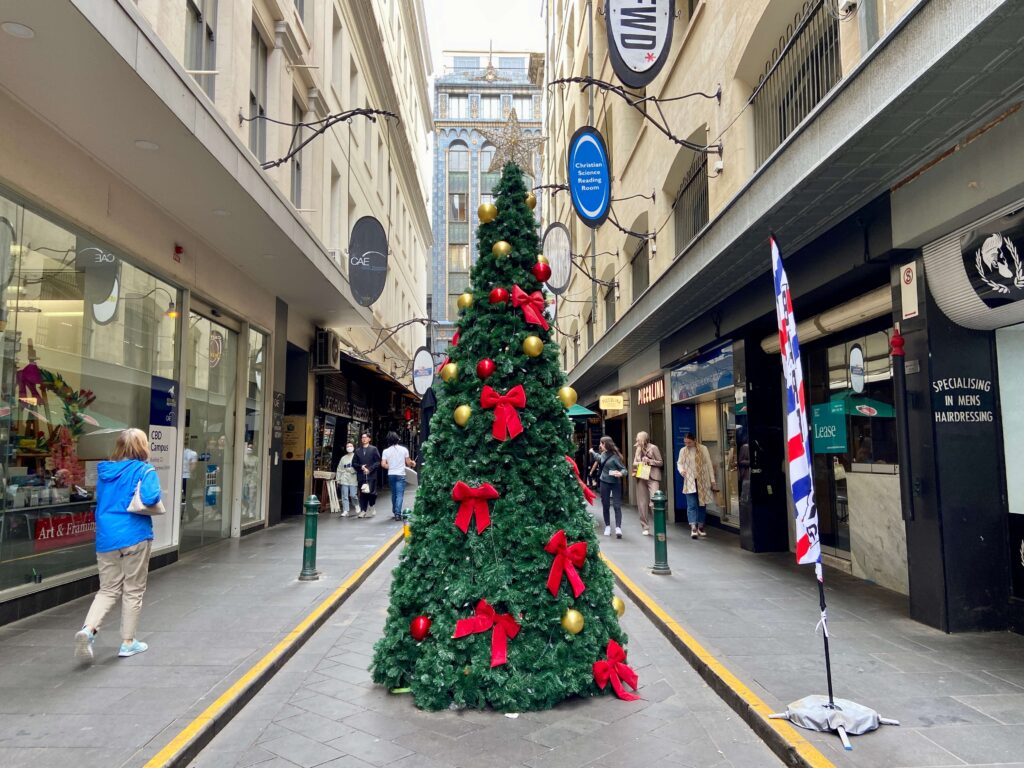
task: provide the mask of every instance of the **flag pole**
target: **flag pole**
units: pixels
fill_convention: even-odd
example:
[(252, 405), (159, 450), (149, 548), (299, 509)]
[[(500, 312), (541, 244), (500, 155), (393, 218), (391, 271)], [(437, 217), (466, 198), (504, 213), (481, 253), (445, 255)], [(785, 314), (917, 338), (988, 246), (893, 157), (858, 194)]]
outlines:
[(822, 567), (819, 561), (815, 566), (819, 597), (819, 603), (821, 614), (821, 624), (823, 632), (823, 639), (828, 695), (828, 707), (832, 709), (836, 708), (834, 700), (832, 675), (831, 671), (829, 641), (829, 635), (827, 621), (827, 609), (823, 584), (823, 580)]

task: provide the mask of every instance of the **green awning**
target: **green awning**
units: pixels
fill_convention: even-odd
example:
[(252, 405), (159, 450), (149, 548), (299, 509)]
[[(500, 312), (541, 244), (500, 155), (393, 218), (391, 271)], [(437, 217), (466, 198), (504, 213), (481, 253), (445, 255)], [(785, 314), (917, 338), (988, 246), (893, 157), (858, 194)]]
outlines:
[(867, 418), (893, 418), (895, 413), (892, 405), (865, 396), (856, 394), (851, 390), (844, 390), (833, 394), (831, 398), (831, 402), (843, 402), (845, 411), (848, 416)]
[(592, 416), (597, 416), (600, 415), (578, 404), (574, 404), (572, 407), (566, 410), (566, 415), (572, 418), (586, 418)]

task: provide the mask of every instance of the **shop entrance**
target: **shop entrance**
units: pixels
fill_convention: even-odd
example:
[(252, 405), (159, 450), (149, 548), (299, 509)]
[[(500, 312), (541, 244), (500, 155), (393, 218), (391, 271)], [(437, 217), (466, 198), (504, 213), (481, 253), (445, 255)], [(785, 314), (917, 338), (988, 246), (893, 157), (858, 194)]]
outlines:
[(237, 359), (239, 336), (237, 328), (228, 327), (225, 320), (213, 320), (192, 311), (189, 318), (189, 355), (186, 376), (187, 381), (180, 535), (180, 550), (187, 551), (229, 537), (231, 530), (231, 506), (233, 480)]

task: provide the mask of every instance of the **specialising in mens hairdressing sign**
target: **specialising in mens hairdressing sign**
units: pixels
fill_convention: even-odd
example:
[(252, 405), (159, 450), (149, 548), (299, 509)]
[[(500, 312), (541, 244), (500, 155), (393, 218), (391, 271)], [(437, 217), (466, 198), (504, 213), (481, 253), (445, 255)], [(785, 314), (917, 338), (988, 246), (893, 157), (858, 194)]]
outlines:
[(349, 246), (349, 281), (353, 296), (359, 305), (369, 308), (380, 296), (384, 287), (388, 270), (388, 245), (387, 236), (381, 223), (373, 216), (366, 216), (359, 219), (352, 229)]
[(675, 0), (607, 0), (605, 7), (606, 23), (610, 57), (614, 71), (623, 84), (631, 88), (641, 88), (647, 85), (658, 75), (668, 58), (671, 47), (675, 7)]
[(592, 126), (582, 126), (572, 136), (568, 149), (568, 163), (567, 176), (570, 193), (575, 211), (584, 224), (591, 228), (598, 228), (607, 218), (610, 207), (610, 187), (611, 181), (610, 164), (605, 142), (600, 132)]

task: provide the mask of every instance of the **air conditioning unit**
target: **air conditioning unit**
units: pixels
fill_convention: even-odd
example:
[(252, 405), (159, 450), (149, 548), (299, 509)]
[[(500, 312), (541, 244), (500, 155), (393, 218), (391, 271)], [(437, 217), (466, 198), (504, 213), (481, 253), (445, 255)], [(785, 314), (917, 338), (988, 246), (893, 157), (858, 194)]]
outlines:
[(320, 373), (335, 372), (340, 370), (340, 340), (337, 334), (328, 329), (317, 328), (313, 371)]

